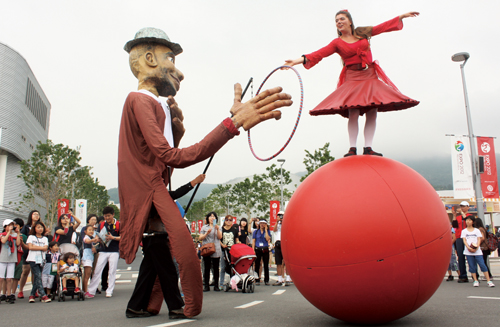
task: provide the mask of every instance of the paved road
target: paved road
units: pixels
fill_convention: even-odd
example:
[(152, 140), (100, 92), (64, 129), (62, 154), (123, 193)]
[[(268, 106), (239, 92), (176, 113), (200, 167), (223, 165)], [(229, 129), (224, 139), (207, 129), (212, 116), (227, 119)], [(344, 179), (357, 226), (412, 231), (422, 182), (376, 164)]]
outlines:
[[(106, 298), (100, 294), (93, 299), (82, 302), (70, 299), (63, 303), (54, 302), (46, 304), (42, 303), (29, 304), (27, 298), (18, 301), (13, 305), (1, 303), (0, 308), (0, 320), (2, 326), (24, 326), (33, 324), (38, 327), (64, 325), (117, 326), (172, 326), (176, 324), (195, 327), (204, 326), (311, 326), (350, 326), (345, 323), (330, 317), (315, 308), (304, 299), (293, 285), (288, 287), (258, 286), (254, 294), (247, 294), (232, 292), (212, 292), (204, 293), (204, 305), (202, 314), (195, 319), (176, 321), (168, 319), (168, 311), (165, 305), (159, 316), (140, 319), (125, 319), (125, 307), (134, 286), (140, 261), (140, 257), (130, 266), (120, 260), (118, 273), (120, 276), (112, 298)], [(447, 326), (454, 327), (461, 326), (486, 325), (493, 326), (498, 325), (500, 302), (500, 277), (497, 281), (498, 287), (488, 289), (483, 282), (479, 288), (473, 288), (471, 283), (465, 284), (444, 281), (434, 296), (422, 307), (410, 315), (390, 324), (392, 326)], [(491, 265), (495, 276), (500, 276), (500, 261), (493, 261)]]

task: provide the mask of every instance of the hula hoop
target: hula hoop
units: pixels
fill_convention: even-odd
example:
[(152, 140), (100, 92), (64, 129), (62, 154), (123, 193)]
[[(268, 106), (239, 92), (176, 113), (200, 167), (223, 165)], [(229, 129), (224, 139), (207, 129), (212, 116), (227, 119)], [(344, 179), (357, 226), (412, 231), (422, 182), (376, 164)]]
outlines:
[(283, 68), (288, 68), (294, 71), (297, 76), (299, 81), (301, 94), (300, 103), (298, 114), (293, 130), (288, 139), (282, 148), (275, 154), (268, 158), (260, 158), (255, 152), (252, 145), (251, 139), (250, 130), (248, 130), (248, 141), (250, 149), (255, 158), (261, 161), (268, 161), (278, 156), (287, 146), (289, 144), (295, 133), (300, 120), (303, 106), (303, 95), (304, 97), (303, 85), (301, 77), (297, 70), (292, 67), (288, 66), (280, 66), (272, 71), (264, 80), (257, 91), (256, 96), (257, 96), (265, 83), (274, 72)]

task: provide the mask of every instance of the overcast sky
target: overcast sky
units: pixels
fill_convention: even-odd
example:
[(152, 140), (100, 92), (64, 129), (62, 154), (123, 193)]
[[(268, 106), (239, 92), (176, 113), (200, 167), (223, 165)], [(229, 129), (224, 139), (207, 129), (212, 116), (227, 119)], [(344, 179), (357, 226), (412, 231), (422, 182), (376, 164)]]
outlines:
[[(163, 29), (173, 41), (182, 45), (184, 52), (176, 58), (176, 66), (186, 75), (176, 99), (184, 113), (186, 133), (181, 146), (195, 144), (228, 115), (232, 104), (234, 83), (245, 85), (250, 77), (255, 79), (254, 94), (266, 76), (286, 59), (312, 52), (329, 43), (336, 35), (334, 16), (338, 10), (346, 8), (351, 12), (356, 26), (376, 25), (408, 11), (421, 11), (420, 17), (404, 19), (404, 30), (375, 36), (371, 42), (373, 56), (391, 79), (405, 95), (421, 101), (419, 106), (403, 111), (379, 114), (374, 149), (396, 160), (450, 155), (450, 140), (445, 134), (468, 134), (459, 64), (450, 60), (454, 53), (465, 51), (471, 54), (465, 71), (475, 135), (499, 137), (499, 111), (497, 97), (500, 93), (498, 54), (500, 47), (497, 37), (500, 26), (498, 16), (500, 2), (496, 0), (474, 1), (325, 1), (270, 1), (201, 1), (117, 1), (42, 1), (6, 0), (0, 14), (0, 41), (15, 49), (26, 59), (52, 105), (49, 138), (74, 148), (81, 145), (82, 164), (92, 166), (95, 175), (106, 188), (117, 187), (117, 144), (122, 107), (127, 94), (137, 88), (137, 83), (128, 66), (128, 55), (122, 48), (140, 28), (149, 26)], [(285, 168), (293, 172), (303, 171), (304, 149), (314, 150), (328, 142), (333, 155), (338, 158), (348, 151), (347, 120), (338, 115), (314, 117), (307, 113), (334, 90), (342, 67), (339, 55), (332, 55), (310, 70), (297, 66), (303, 80), (305, 93), (303, 115), (293, 140), (280, 157), (286, 159)], [(278, 150), (289, 136), (297, 115), (300, 94), (298, 82), (292, 71), (279, 71), (265, 86), (283, 85), (294, 98), (295, 106), (284, 110), (282, 121), (266, 122), (252, 132), (252, 141), (259, 156), (269, 156)], [(262, 173), (270, 163), (257, 161), (249, 150), (246, 134), (241, 133), (217, 153), (208, 173), (206, 183), (223, 183), (232, 178)], [(174, 173), (174, 188), (202, 172), (205, 162)], [(363, 147), (363, 137), (358, 138), (358, 148)], [(360, 121), (361, 132), (364, 122), (363, 117)]]

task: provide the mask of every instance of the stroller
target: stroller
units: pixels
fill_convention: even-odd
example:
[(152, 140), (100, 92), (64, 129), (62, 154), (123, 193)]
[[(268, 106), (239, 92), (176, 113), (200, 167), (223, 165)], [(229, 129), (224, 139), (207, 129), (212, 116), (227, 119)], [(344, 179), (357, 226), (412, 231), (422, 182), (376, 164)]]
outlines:
[[(82, 286), (82, 276), (81, 269), (82, 268), (78, 267), (78, 272), (66, 272), (68, 273), (63, 272), (59, 274), (58, 281), (58, 286), (57, 290), (59, 303), (66, 300), (66, 296), (71, 296), (72, 300), (76, 296), (79, 302), (80, 300), (84, 301), (85, 299), (83, 292), (75, 293), (75, 284), (74, 280), (68, 279), (66, 282), (66, 286), (67, 290), (66, 293), (63, 293), (63, 288), (62, 279), (64, 275), (76, 274), (76, 277), (74, 277), (79, 279), (79, 285)], [(59, 250), (61, 254), (61, 260), (66, 253), (73, 253), (75, 256), (75, 264), (78, 265), (80, 264), (80, 252), (78, 248), (75, 244), (66, 243), (60, 245)], [(60, 260), (59, 262), (59, 266), (65, 265), (64, 261)]]
[(224, 284), (224, 291), (226, 292), (233, 288), (230, 283), (236, 284), (234, 288), (242, 290), (243, 293), (253, 293), (255, 288), (255, 280), (252, 265), (256, 258), (254, 250), (250, 247), (244, 244), (234, 244), (229, 251), (230, 252), (231, 260), (229, 260), (227, 252), (225, 252), (226, 262), (229, 263), (226, 267), (230, 266), (232, 275), (231, 282)]

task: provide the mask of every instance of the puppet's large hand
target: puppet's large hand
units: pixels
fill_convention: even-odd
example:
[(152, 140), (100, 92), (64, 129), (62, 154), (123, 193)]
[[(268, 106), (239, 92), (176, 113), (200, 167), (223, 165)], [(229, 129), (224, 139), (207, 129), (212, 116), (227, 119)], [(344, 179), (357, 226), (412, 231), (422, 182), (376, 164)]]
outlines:
[(266, 120), (273, 118), (277, 120), (281, 118), (281, 111), (275, 110), (279, 108), (292, 105), (291, 96), (288, 94), (282, 92), (282, 87), (277, 87), (263, 91), (258, 95), (247, 102), (241, 104), (241, 98), (242, 90), (241, 86), (238, 82), (234, 88), (235, 97), (233, 106), (230, 111), (233, 115), (233, 121), (237, 127), (243, 126), (245, 131)]
[(170, 108), (172, 121), (172, 129), (174, 140), (174, 147), (178, 147), (181, 140), (185, 132), (185, 129), (183, 125), (183, 120), (184, 118), (181, 110), (175, 100), (172, 96), (168, 96), (167, 103)]

